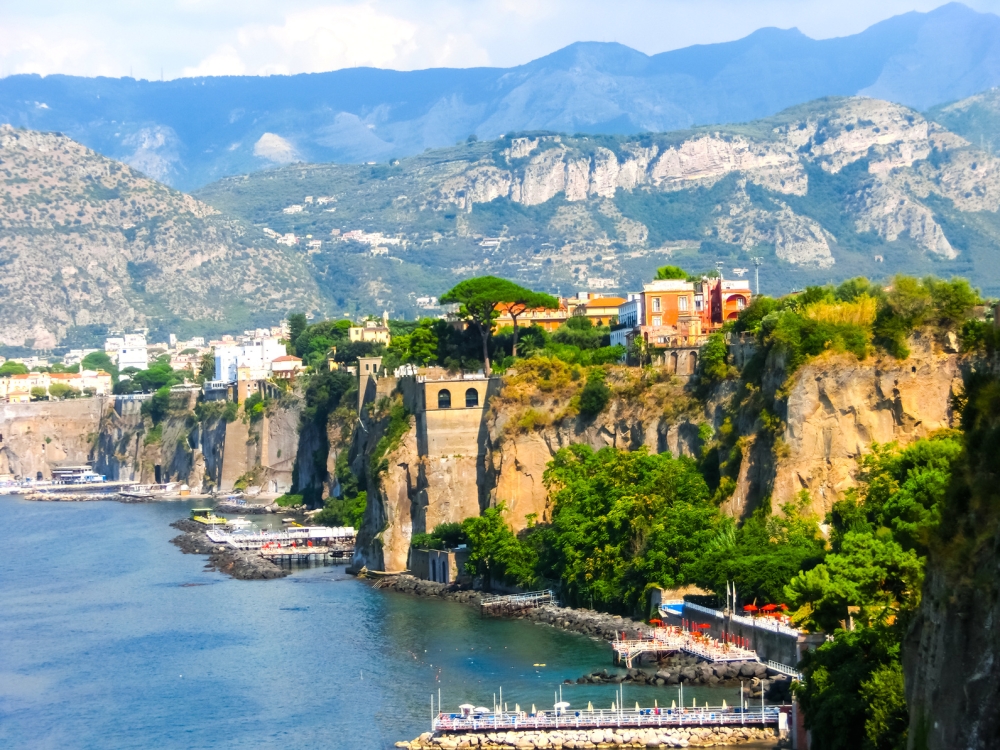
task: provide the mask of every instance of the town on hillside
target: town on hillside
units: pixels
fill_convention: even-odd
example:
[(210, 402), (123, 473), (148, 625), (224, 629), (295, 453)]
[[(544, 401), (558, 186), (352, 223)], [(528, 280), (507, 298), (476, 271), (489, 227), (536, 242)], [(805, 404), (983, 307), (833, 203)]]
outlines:
[[(172, 333), (165, 342), (148, 342), (148, 330), (110, 334), (102, 349), (72, 349), (59, 359), (42, 356), (0, 359), (0, 399), (8, 403), (149, 392), (163, 386), (163, 378), (148, 375), (156, 371), (171, 372), (173, 389), (201, 389), (206, 400), (228, 400), (242, 403), (256, 392), (266, 396), (288, 386), (309, 365), (293, 353), (289, 320), (283, 320), (279, 325), (229, 334), (211, 340), (198, 336), (183, 341)], [(749, 281), (724, 279), (720, 273), (694, 278), (669, 266), (664, 278), (652, 279), (639, 290), (619, 296), (579, 292), (575, 296), (552, 298), (556, 303), (518, 310), (511, 304), (497, 305), (492, 331), (537, 326), (550, 334), (571, 321), (587, 320), (591, 326), (610, 330), (609, 347), (620, 347), (619, 361), (626, 364), (658, 363), (677, 375), (694, 375), (698, 349), (728, 321), (734, 321), (753, 299)], [(370, 317), (356, 322), (337, 321), (337, 326), (346, 329), (348, 343), (361, 345), (356, 354), (368, 354), (391, 345), (393, 322), (385, 311), (380, 318)], [(338, 357), (335, 345), (324, 355), (325, 367), (357, 373), (357, 365)], [(437, 317), (461, 329), (469, 325), (457, 315), (457, 305), (438, 305)]]

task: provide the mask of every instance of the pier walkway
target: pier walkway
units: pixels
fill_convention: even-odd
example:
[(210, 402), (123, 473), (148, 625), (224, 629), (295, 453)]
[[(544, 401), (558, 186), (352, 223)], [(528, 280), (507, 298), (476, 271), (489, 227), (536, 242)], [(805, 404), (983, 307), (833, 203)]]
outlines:
[(520, 594), (485, 597), (481, 602), (481, 615), (496, 615), (501, 616), (557, 602), (554, 593), (551, 589)]
[(544, 730), (577, 728), (582, 729), (617, 728), (671, 728), (701, 726), (778, 726), (781, 708), (776, 706), (745, 708), (731, 707), (626, 709), (626, 710), (549, 711), (530, 714), (523, 712), (439, 713), (433, 720), (433, 730), (446, 732)]
[(701, 633), (696, 633), (677, 627), (659, 627), (654, 629), (652, 637), (648, 638), (627, 640), (617, 638), (611, 643), (617, 660), (624, 663), (631, 669), (633, 660), (647, 653), (655, 655), (666, 653), (684, 652), (712, 662), (730, 662), (759, 661), (756, 652), (732, 643), (720, 642)]

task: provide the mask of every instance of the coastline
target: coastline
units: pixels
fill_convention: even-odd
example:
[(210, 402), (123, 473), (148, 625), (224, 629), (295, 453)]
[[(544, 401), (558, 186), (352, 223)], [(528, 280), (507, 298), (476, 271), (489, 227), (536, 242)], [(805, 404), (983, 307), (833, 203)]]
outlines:
[(267, 580), (281, 578), (290, 575), (291, 571), (263, 558), (259, 555), (216, 545), (209, 540), (206, 534), (207, 527), (189, 519), (181, 519), (170, 524), (170, 526), (184, 533), (170, 540), (177, 547), (185, 554), (208, 555), (207, 569), (213, 569), (239, 580)]
[(517, 732), (511, 731), (444, 734), (425, 733), (411, 741), (395, 742), (395, 747), (411, 750), (450, 750), (467, 747), (532, 749), (537, 748), (566, 749), (623, 748), (664, 748), (729, 746), (755, 743), (756, 747), (780, 747), (781, 739), (775, 730), (752, 727), (692, 727), (681, 729), (608, 729), (578, 730), (573, 729)]

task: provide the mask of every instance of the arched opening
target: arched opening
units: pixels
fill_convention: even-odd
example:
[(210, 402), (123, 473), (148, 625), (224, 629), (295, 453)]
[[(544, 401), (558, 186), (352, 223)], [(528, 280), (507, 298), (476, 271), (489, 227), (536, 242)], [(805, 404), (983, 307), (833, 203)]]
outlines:
[(451, 395), (449, 389), (443, 389), (438, 392), (438, 409), (446, 409), (451, 408)]
[(469, 388), (466, 392), (465, 397), (465, 407), (479, 407), (479, 395), (477, 389), (473, 388)]
[(678, 372), (678, 360), (679, 356), (677, 352), (671, 352), (668, 362), (668, 373), (674, 374)]
[(42, 481), (43, 479), (43, 474), (41, 471), (37, 471), (39, 472), (36, 472), (36, 480), (38, 481)]
[(695, 374), (697, 365), (697, 353), (692, 351), (689, 356), (688, 368), (689, 370), (688, 374), (693, 375)]

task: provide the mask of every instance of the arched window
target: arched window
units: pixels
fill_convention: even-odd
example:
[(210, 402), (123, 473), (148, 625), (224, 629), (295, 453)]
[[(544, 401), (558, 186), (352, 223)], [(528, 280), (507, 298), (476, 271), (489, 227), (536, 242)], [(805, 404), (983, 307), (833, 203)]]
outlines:
[(465, 399), (465, 403), (466, 407), (479, 407), (479, 396), (478, 391), (474, 388), (470, 388), (466, 390)]
[(438, 409), (446, 409), (451, 408), (451, 395), (449, 389), (442, 389), (438, 394)]

